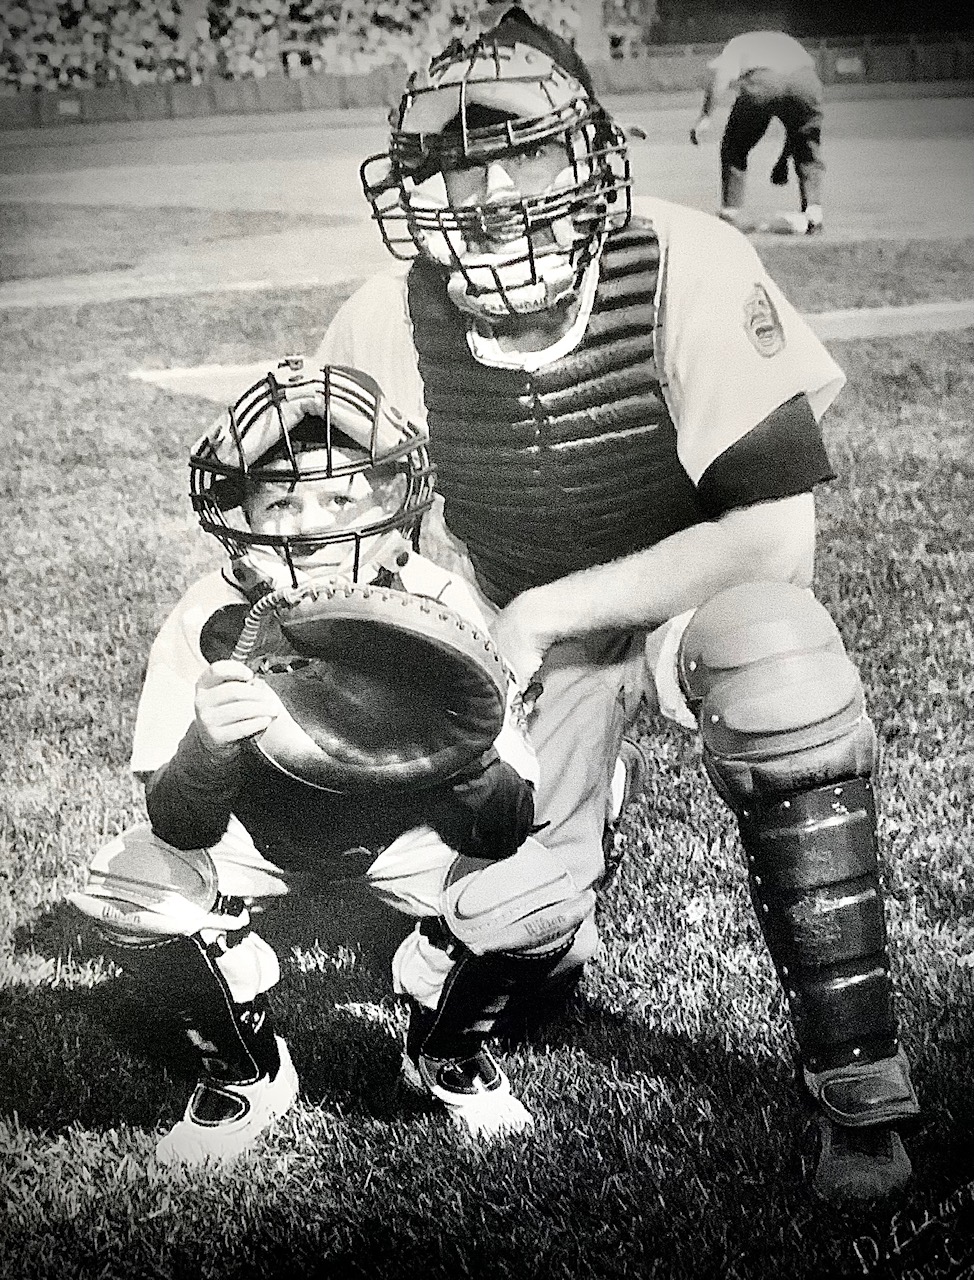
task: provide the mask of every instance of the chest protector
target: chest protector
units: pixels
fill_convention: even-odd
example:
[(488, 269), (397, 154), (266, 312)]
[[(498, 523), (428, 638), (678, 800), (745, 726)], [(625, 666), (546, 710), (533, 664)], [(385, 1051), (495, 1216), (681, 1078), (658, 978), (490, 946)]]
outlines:
[(600, 278), (593, 311), (582, 342), (574, 351), (532, 373), (478, 364), (467, 345), (465, 320), (448, 299), (441, 272), (420, 259), (410, 268), (408, 300), (425, 396), (438, 489), (444, 495), (446, 524), (466, 545), (484, 590), (499, 605), (528, 588), (645, 548), (704, 519), (691, 482), (677, 457), (675, 428), (662, 397), (654, 362), (655, 293), (659, 266), (659, 243), (647, 222), (637, 222), (609, 237), (600, 262)]

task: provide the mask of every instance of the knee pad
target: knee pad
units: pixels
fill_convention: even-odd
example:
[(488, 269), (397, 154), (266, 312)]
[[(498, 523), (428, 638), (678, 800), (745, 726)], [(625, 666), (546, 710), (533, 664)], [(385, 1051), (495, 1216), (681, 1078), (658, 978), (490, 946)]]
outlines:
[(219, 932), (246, 927), (250, 919), (246, 910), (227, 910), (219, 891), (217, 868), (207, 849), (180, 850), (156, 837), (148, 823), (128, 829), (97, 851), (91, 860), (86, 890), (70, 894), (68, 899), (85, 914), (97, 921), (103, 934), (111, 941), (134, 945), (161, 938), (189, 936), (211, 928)]
[[(219, 893), (217, 868), (207, 849), (178, 850), (157, 837), (146, 823), (127, 830), (96, 852), (90, 864), (87, 891), (69, 895), (73, 904), (98, 923), (101, 934), (123, 954), (133, 951), (151, 952), (154, 945), (184, 937), (208, 955), (207, 966), (218, 971), (234, 1003), (247, 1003), (276, 984), (281, 974), (274, 949), (249, 928), (249, 913), (244, 909), (233, 911)], [(145, 967), (125, 958), (121, 963), (128, 969)], [(175, 948), (171, 955), (190, 954), (183, 949)], [(157, 955), (171, 954), (162, 948)]]
[(861, 679), (827, 610), (806, 590), (789, 583), (748, 583), (723, 591), (699, 608), (684, 633), (678, 656), (679, 678), (687, 700), (696, 715), (704, 743), (706, 767), (723, 798), (737, 811), (753, 797), (784, 795), (845, 778), (867, 776), (872, 772), (876, 754), (875, 732), (865, 710)]
[(593, 913), (596, 894), (590, 889), (580, 890), (558, 857), (531, 837), (527, 839), (515, 855), (498, 862), (459, 857), (447, 878), (443, 896), (443, 916), (451, 933), (475, 955), (497, 952), (536, 954), (568, 948), (583, 921)]

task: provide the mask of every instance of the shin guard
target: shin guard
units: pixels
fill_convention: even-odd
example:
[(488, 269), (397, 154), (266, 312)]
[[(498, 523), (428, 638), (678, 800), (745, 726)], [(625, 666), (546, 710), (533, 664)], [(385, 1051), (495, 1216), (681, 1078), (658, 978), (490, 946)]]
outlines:
[(407, 1053), (413, 1056), (420, 1051), (430, 1057), (448, 1059), (463, 1059), (473, 1057), (491, 1036), (513, 997), (526, 989), (542, 990), (571, 946), (571, 940), (556, 951), (548, 951), (541, 955), (512, 955), (497, 953), (482, 956), (474, 954), (461, 945), (456, 943), (456, 961), (445, 982), (435, 1010), (425, 1010), (422, 1017), (414, 1020), (412, 1042), (407, 1044)]
[(760, 802), (751, 800), (738, 813), (753, 903), (769, 950), (787, 996), (804, 1067), (814, 1073), (860, 1061), (869, 1062), (896, 1055), (898, 1043), (892, 996), (883, 902), (879, 881), (872, 786), (868, 778), (853, 779)]
[(112, 943), (105, 952), (162, 1008), (176, 1017), (201, 1062), (203, 1074), (213, 1080), (249, 1083), (277, 1071), (279, 1056), (264, 992), (245, 1002), (235, 1000), (219, 965), (219, 943), (207, 945), (198, 935), (176, 937), (162, 942), (139, 946)]
[(829, 614), (810, 592), (785, 583), (746, 583), (722, 592), (698, 610), (683, 636), (679, 657), (681, 684), (700, 724), (707, 772), (738, 818), (752, 896), (767, 945), (788, 999), (804, 1066), (812, 1074), (894, 1058), (898, 1049), (883, 901), (879, 877), (877, 827), (872, 781), (876, 755), (875, 731), (866, 713), (861, 679)]

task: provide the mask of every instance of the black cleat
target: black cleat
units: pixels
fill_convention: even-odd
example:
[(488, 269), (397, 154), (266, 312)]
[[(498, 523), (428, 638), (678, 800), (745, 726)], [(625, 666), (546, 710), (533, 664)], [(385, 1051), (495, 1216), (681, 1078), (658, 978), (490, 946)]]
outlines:
[(830, 1202), (880, 1200), (901, 1191), (911, 1176), (912, 1166), (899, 1134), (891, 1124), (852, 1128), (837, 1124), (822, 1114), (816, 1118), (818, 1129), (818, 1152), (812, 1187), (817, 1197)]
[(402, 1059), (402, 1077), (408, 1088), (421, 1097), (433, 1099), (444, 1107), (451, 1120), (464, 1136), (483, 1142), (489, 1142), (533, 1129), (533, 1117), (512, 1093), (507, 1076), (488, 1049), (484, 1047), (468, 1059), (436, 1059), (421, 1053), (415, 1059), (405, 1052)]

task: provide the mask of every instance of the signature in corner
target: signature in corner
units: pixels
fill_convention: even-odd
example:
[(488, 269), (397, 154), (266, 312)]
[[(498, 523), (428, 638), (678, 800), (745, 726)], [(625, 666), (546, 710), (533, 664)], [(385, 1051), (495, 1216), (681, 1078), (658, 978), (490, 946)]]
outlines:
[(874, 1280), (974, 1280), (974, 1181), (965, 1184), (930, 1209), (911, 1217), (895, 1213), (884, 1236), (864, 1235), (856, 1238), (853, 1246), (862, 1274)]

